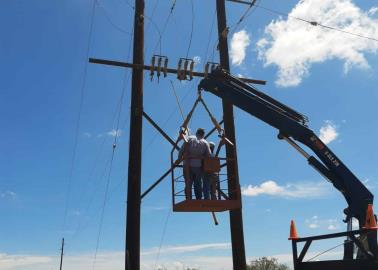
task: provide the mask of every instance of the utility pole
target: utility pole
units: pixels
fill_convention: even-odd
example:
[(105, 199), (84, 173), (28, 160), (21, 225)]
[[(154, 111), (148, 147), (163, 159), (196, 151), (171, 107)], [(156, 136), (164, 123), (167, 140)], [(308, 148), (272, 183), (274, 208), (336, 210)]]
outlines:
[(64, 238), (62, 238), (61, 254), (60, 265), (60, 270), (62, 270), (63, 259), (64, 251)]
[[(125, 268), (127, 270), (140, 270), (140, 234), (141, 182), (141, 177), (142, 131), (143, 109), (143, 69), (139, 68), (133, 68), (132, 72), (131, 101), (129, 151), (127, 201), (126, 226)], [(133, 64), (144, 65), (144, 12), (145, 4), (144, 0), (135, 0), (134, 29), (133, 56)]]
[[(227, 158), (231, 161), (227, 162), (228, 189), (232, 199), (237, 198), (237, 196), (241, 196), (239, 190), (240, 192), (237, 156), (235, 138), (235, 129), (234, 122), (233, 105), (229, 102), (222, 99), (223, 111), (224, 127), (226, 135), (234, 144), (234, 148), (226, 143), (226, 152)], [(233, 270), (246, 270), (246, 262), (244, 238), (242, 214), (242, 209), (230, 210), (230, 225), (232, 246), (233, 264)], [(221, 67), (229, 71), (230, 70), (229, 59), (227, 33), (228, 35), (228, 30), (226, 20), (225, 0), (216, 0), (219, 42), (220, 62)]]

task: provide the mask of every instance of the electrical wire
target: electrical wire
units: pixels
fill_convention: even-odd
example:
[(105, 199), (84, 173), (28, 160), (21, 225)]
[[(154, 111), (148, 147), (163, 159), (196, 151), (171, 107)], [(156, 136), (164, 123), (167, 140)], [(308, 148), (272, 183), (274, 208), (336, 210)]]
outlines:
[(118, 136), (118, 134), (116, 134), (114, 138), (114, 141), (112, 149), (112, 153), (111, 157), (109, 170), (107, 178), (107, 182), (106, 185), (104, 198), (102, 207), (100, 220), (99, 229), (97, 236), (96, 242), (96, 246), (93, 264), (92, 269), (94, 270), (97, 257), (98, 250), (99, 246), (100, 238), (102, 230), (104, 217), (106, 204), (107, 202), (109, 188), (111, 176), (111, 172), (112, 172), (114, 158), (116, 146), (116, 139)]
[(232, 30), (229, 32), (233, 33), (237, 30), (238, 26), (240, 26), (243, 21), (251, 14), (254, 9), (252, 9), (256, 3), (258, 1), (256, 0), (252, 0), (250, 4), (242, 15), (234, 26), (230, 27)]
[[(205, 57), (202, 59), (205, 59), (205, 62), (208, 62), (208, 53), (210, 46), (211, 40), (211, 36), (212, 38), (215, 22), (216, 14), (217, 12), (215, 8), (214, 14), (212, 19), (212, 23), (210, 29), (209, 38), (206, 48)], [(213, 60), (214, 58), (214, 50), (212, 56), (212, 61), (215, 61)]]
[[(117, 121), (116, 133), (119, 129), (119, 121), (122, 108), (124, 101), (127, 97), (126, 86), (130, 79), (130, 72), (126, 69), (124, 74), (122, 91), (117, 105), (117, 109), (114, 111), (112, 119), (112, 123), (113, 128), (116, 124)], [(92, 169), (89, 175), (87, 183), (88, 183), (92, 182), (90, 181), (93, 177), (95, 169), (96, 169), (99, 158), (99, 157), (102, 153), (103, 147), (108, 137), (104, 136), (102, 141), (101, 144), (100, 149), (95, 156), (95, 161)], [(86, 207), (84, 213), (87, 213), (94, 199), (95, 195), (95, 192), (92, 197), (89, 200), (89, 202)], [(131, 54), (132, 42), (132, 38), (129, 43), (128, 53), (127, 54), (126, 59), (129, 59)], [(83, 227), (81, 223), (79, 223), (78, 226), (75, 231), (72, 235), (72, 237), (76, 236), (77, 234), (82, 228)], [(100, 178), (100, 181), (104, 177), (107, 167), (110, 162), (110, 160), (109, 159), (106, 163), (105, 169)], [(81, 201), (84, 196), (80, 196), (80, 203), (77, 205), (81, 205)], [(118, 114), (118, 118), (117, 120), (117, 116)]]
[(186, 56), (187, 59), (188, 57), (190, 50), (192, 42), (194, 27), (195, 16), (194, 9), (194, 4), (193, 0), (189, 1), (191, 2), (191, 18), (192, 16), (191, 24), (191, 28), (189, 42), (187, 51)]
[(94, 259), (93, 266), (93, 270), (94, 270), (96, 261), (99, 244), (101, 234), (103, 225), (104, 216), (106, 204), (108, 199), (108, 195), (111, 176), (111, 174), (113, 166), (114, 157), (119, 135), (119, 127), (122, 109), (122, 106), (125, 94), (125, 89), (126, 75), (125, 73), (123, 89), (120, 100), (120, 105), (119, 107), (117, 120), (115, 132), (114, 139), (112, 147), (112, 153), (110, 162), (110, 166), (108, 175), (104, 198), (101, 213), (100, 224), (98, 233), (97, 237), (95, 254)]
[(88, 63), (87, 59), (89, 58), (90, 47), (93, 30), (94, 21), (96, 6), (96, 0), (93, 0), (90, 18), (90, 23), (88, 39), (86, 51), (86, 56), (85, 60), (84, 71), (80, 94), (79, 109), (78, 118), (76, 122), (75, 132), (74, 147), (71, 160), (71, 164), (69, 173), (68, 184), (66, 192), (66, 198), (64, 216), (63, 226), (63, 230), (65, 230), (66, 224), (70, 198), (71, 194), (73, 174), (77, 152), (78, 142), (80, 127), (81, 118), (84, 100), (84, 94), (86, 86), (86, 79), (88, 71)]
[(164, 225), (162, 233), (158, 250), (157, 255), (155, 260), (154, 269), (155, 270), (156, 270), (157, 264), (158, 263), (161, 251), (162, 245), (163, 244), (166, 233), (166, 232), (168, 221), (172, 211), (171, 207), (167, 209), (169, 210), (168, 211)]
[(258, 8), (262, 9), (271, 13), (283, 16), (289, 18), (293, 18), (293, 19), (307, 23), (313, 26), (318, 26), (327, 29), (355, 36), (360, 38), (367, 39), (373, 41), (378, 42), (378, 39), (376, 38), (371, 37), (343, 30), (338, 28), (325, 25), (320, 23), (316, 21), (312, 21), (290, 15), (286, 13), (269, 8), (256, 4), (255, 6)]
[(176, 91), (172, 80), (170, 80), (171, 86), (176, 100), (180, 113), (182, 117), (183, 121), (185, 121), (185, 116), (184, 118), (183, 110), (178, 97)]
[(173, 14), (174, 10), (175, 9), (177, 0), (173, 0), (169, 13), (166, 19), (162, 29), (161, 34), (158, 41), (157, 42), (154, 47), (154, 54), (155, 54), (158, 44), (160, 44), (160, 50), (161, 52), (162, 42), (162, 38), (164, 34), (168, 24)]
[(120, 32), (121, 32), (127, 35), (132, 35), (131, 32), (130, 32), (126, 30), (114, 23), (110, 17), (108, 12), (104, 6), (97, 0), (96, 1), (96, 5), (102, 9), (106, 19), (114, 28)]

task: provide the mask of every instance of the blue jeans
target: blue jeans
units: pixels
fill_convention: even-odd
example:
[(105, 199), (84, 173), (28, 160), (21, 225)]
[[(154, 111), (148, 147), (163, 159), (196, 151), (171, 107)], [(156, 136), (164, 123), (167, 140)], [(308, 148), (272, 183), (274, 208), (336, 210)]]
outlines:
[(203, 175), (202, 168), (200, 167), (189, 167), (189, 178), (190, 180), (189, 185), (187, 188), (191, 190), (194, 183), (194, 191), (196, 199), (198, 200), (202, 199), (202, 181)]
[(204, 198), (205, 200), (209, 200), (210, 198), (210, 189), (211, 179), (211, 175), (207, 173), (204, 173), (203, 178), (203, 192)]

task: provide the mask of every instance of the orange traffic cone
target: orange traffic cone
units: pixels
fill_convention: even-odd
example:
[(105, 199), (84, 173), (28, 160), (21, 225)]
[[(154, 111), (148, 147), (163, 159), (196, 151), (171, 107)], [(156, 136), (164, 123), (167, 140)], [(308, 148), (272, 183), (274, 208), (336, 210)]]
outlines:
[(366, 220), (365, 224), (364, 229), (369, 229), (378, 230), (377, 222), (373, 211), (373, 206), (372, 204), (368, 204), (368, 206), (366, 214)]
[(290, 235), (288, 239), (290, 240), (294, 240), (299, 239), (295, 224), (296, 223), (292, 220), (291, 219), (290, 231)]

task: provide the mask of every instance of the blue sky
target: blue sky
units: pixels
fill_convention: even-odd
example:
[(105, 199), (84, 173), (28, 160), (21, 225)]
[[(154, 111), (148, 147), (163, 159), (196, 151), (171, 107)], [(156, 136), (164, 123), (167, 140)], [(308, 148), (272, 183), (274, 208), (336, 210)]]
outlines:
[[(10, 270), (57, 269), (61, 237), (66, 237), (66, 269), (110, 269), (123, 269), (123, 261), (130, 98), (130, 70), (87, 63), (87, 56), (122, 61), (132, 61), (130, 49), (133, 15), (132, 0), (118, 0), (32, 1), (18, 0), (0, 2), (0, 31), (3, 37), (0, 41), (0, 120), (1, 124), (0, 185), (0, 268)], [(364, 38), (311, 26), (293, 18), (303, 18), (369, 37), (378, 39), (378, 9), (371, 1), (331, 0), (276, 1), (267, 0), (260, 3), (241, 24), (236, 24), (247, 7), (227, 2), (230, 48), (233, 73), (269, 81), (260, 89), (308, 116), (311, 128), (325, 140), (338, 156), (375, 193), (378, 182), (376, 140), (378, 136), (377, 101), (378, 42)], [(245, 243), (248, 260), (261, 256), (274, 256), (290, 264), (290, 243), (287, 239), (290, 219), (295, 218), (300, 235), (310, 235), (344, 230), (342, 210), (347, 205), (340, 194), (307, 165), (306, 161), (285, 143), (276, 139), (277, 131), (236, 108), (235, 117), (241, 185), (244, 191), (243, 202)], [(171, 184), (167, 179), (142, 202), (142, 269), (164, 266), (170, 269), (182, 269), (182, 265), (207, 269), (231, 269), (230, 237), (227, 213), (218, 214), (220, 225), (215, 228), (209, 213), (171, 213)], [(191, 1), (177, 1), (159, 44), (159, 38), (173, 1), (150, 0), (146, 6), (146, 64), (155, 53), (168, 54), (170, 66), (175, 67), (179, 58), (186, 56), (197, 59), (196, 69), (202, 71), (206, 61), (218, 61), (213, 1), (194, 1), (194, 20), (191, 11)], [(170, 84), (172, 79), (185, 113), (189, 111), (195, 99), (196, 80), (181, 83), (173, 77), (152, 81), (145, 72), (144, 109), (174, 138), (182, 121)], [(142, 186), (144, 190), (169, 167), (170, 146), (148, 124), (144, 122)], [(212, 125), (202, 108), (194, 115), (191, 128), (204, 127), (209, 130)], [(221, 118), (220, 100), (205, 93), (204, 98), (217, 117)], [(109, 179), (109, 186), (96, 260), (94, 258), (106, 186)], [(119, 114), (119, 133), (112, 169), (109, 175), (109, 164)], [(313, 254), (339, 244), (342, 240), (318, 244), (311, 250)], [(73, 155), (81, 95), (83, 93), (75, 159)], [(263, 7), (290, 14), (289, 18), (268, 11)], [(90, 28), (93, 2), (95, 6), (92, 32)], [(191, 45), (188, 49), (192, 22), (194, 26)], [(340, 256), (339, 249), (327, 256)]]

